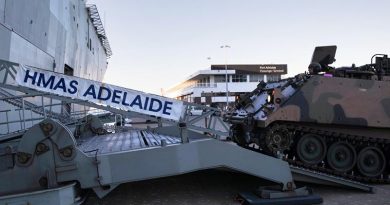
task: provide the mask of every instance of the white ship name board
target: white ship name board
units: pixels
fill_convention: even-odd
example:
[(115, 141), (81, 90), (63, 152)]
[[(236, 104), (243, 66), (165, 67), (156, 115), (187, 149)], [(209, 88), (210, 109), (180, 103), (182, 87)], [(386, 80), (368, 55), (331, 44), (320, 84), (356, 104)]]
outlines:
[(155, 116), (178, 121), (181, 115), (184, 106), (182, 101), (176, 100), (155, 95), (147, 94), (142, 92), (124, 88), (99, 82), (66, 75), (38, 69), (32, 68), (28, 66), (20, 65), (20, 68), (17, 73), (16, 80), (17, 85), (49, 93), (87, 101), (113, 107), (119, 109)]

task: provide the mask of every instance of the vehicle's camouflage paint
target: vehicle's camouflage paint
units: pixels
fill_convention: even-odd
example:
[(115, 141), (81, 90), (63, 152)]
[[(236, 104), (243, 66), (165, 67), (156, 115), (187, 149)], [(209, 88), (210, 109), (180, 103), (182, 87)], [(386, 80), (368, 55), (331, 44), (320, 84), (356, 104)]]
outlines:
[(313, 122), (316, 123), (360, 126), (390, 128), (390, 82), (386, 81), (379, 81), (360, 79), (354, 79), (335, 77), (327, 77), (316, 75), (318, 76), (311, 76), (293, 96), (288, 99), (282, 100), (281, 106), (266, 119), (265, 127), (275, 121)]

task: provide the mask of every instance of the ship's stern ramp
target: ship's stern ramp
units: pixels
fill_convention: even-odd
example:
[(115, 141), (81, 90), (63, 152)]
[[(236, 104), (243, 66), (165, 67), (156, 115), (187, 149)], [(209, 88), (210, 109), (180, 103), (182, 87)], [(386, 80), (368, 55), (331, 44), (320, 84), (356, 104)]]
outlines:
[(9, 158), (9, 163), (7, 167), (0, 170), (0, 177), (2, 181), (0, 188), (0, 195), (6, 195), (40, 190), (50, 188), (55, 188), (68, 183), (78, 182), (82, 189), (92, 188), (101, 198), (118, 185), (122, 183), (175, 175), (201, 170), (221, 167), (225, 167), (269, 180), (282, 186), (285, 191), (295, 189), (289, 166), (286, 162), (242, 148), (236, 145), (219, 141), (214, 139), (197, 137), (194, 141), (189, 133), (190, 142), (182, 144), (180, 138), (160, 134), (155, 130), (135, 130), (89, 138), (76, 141), (71, 132), (60, 122), (51, 119), (47, 119), (28, 130), (17, 145), (9, 144), (1, 149), (8, 149), (4, 158)]

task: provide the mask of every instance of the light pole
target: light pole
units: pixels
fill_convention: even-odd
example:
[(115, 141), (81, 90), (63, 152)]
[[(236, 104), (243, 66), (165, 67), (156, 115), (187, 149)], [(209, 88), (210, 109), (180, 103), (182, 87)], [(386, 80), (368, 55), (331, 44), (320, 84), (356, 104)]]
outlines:
[(229, 103), (228, 99), (229, 93), (228, 88), (228, 84), (229, 78), (228, 80), (227, 66), (228, 68), (227, 63), (227, 48), (232, 48), (228, 45), (223, 45), (221, 46), (220, 47), (220, 48), (225, 49), (225, 75), (226, 91), (226, 110), (228, 109)]

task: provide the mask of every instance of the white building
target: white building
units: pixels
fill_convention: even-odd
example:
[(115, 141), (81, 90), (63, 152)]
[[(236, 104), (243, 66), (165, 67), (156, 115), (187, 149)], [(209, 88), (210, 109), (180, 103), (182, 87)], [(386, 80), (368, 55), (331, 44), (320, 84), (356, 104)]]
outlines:
[(226, 72), (228, 76), (228, 81), (227, 85), (228, 89), (228, 99), (229, 103), (234, 102), (237, 95), (244, 94), (253, 91), (257, 86), (260, 81), (276, 81), (281, 79), (281, 75), (287, 74), (287, 64), (260, 64), (254, 65), (227, 65), (227, 70), (225, 70), (225, 65), (211, 65), (210, 70), (201, 70), (196, 72), (188, 77), (182, 82), (164, 91), (164, 95), (170, 97), (189, 102), (201, 104), (213, 105), (223, 107), (226, 103), (227, 99), (226, 94)]

